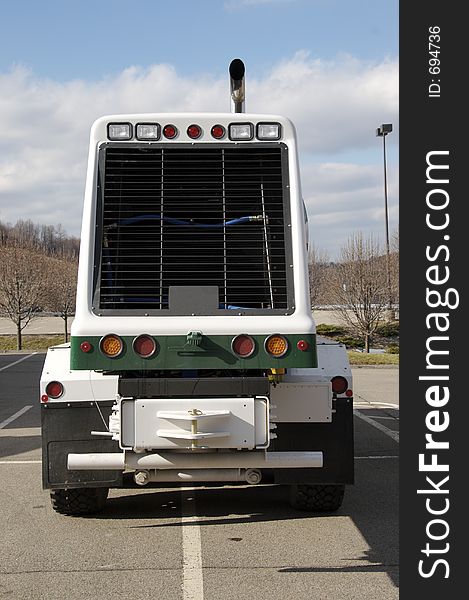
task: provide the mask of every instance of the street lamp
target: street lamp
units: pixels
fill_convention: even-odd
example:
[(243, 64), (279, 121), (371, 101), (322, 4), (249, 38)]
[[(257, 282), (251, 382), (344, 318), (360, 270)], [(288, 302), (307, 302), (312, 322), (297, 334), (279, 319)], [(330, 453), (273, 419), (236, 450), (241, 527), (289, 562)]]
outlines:
[(387, 175), (386, 152), (386, 135), (392, 132), (393, 128), (392, 124), (383, 124), (376, 129), (376, 137), (383, 137), (384, 176), (384, 187), (385, 209), (385, 219), (386, 241), (387, 263), (387, 274), (388, 296), (388, 310), (392, 312), (392, 296), (391, 285), (390, 262), (389, 228), (388, 206), (387, 191)]

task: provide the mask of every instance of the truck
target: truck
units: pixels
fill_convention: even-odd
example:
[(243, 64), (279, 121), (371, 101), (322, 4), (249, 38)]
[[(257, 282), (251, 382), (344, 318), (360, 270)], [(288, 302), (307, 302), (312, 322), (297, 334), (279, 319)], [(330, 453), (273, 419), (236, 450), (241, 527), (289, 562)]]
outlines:
[(104, 510), (110, 488), (176, 485), (277, 484), (290, 486), (290, 504), (298, 510), (335, 511), (341, 506), (346, 485), (354, 482), (352, 375), (344, 345), (317, 336), (310, 303), (308, 272), (308, 219), (301, 191), (295, 127), (287, 117), (245, 112), (245, 64), (238, 58), (230, 63), (231, 112), (126, 114), (98, 117), (91, 129), (80, 247), (76, 309), (69, 343), (48, 348), (40, 383), (43, 488), (49, 490), (53, 509), (64, 515), (88, 515)]

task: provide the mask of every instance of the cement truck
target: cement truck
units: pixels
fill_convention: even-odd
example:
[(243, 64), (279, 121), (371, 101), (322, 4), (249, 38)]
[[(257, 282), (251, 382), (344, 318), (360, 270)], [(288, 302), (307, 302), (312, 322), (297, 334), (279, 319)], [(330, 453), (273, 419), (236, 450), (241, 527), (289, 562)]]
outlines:
[(294, 508), (315, 511), (335, 511), (341, 506), (345, 485), (353, 482), (353, 401), (351, 371), (344, 346), (318, 337), (310, 306), (307, 256), (308, 222), (301, 191), (296, 136), (293, 124), (285, 116), (245, 113), (245, 66), (238, 58), (230, 64), (231, 113), (159, 113), (112, 115), (97, 119), (91, 130), (83, 214), (76, 308), (70, 343), (49, 348), (40, 381), (44, 488), (50, 490), (53, 509), (65, 515), (85, 515), (104, 510), (110, 487), (240, 483), (254, 485), (269, 483), (290, 485), (290, 502)]

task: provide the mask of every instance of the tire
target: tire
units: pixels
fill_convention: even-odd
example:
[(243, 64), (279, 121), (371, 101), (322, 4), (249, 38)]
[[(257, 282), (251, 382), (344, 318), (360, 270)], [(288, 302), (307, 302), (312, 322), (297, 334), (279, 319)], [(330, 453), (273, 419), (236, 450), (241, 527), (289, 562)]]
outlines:
[(298, 484), (296, 485), (291, 485), (290, 496), (290, 503), (293, 508), (300, 510), (319, 512), (332, 512), (338, 510), (342, 504), (345, 489), (345, 485), (320, 485)]
[(79, 488), (75, 489), (63, 489), (51, 490), (50, 494), (51, 498), (52, 508), (58, 513), (70, 516), (87, 515), (97, 513), (103, 510), (105, 506), (108, 494), (108, 488)]

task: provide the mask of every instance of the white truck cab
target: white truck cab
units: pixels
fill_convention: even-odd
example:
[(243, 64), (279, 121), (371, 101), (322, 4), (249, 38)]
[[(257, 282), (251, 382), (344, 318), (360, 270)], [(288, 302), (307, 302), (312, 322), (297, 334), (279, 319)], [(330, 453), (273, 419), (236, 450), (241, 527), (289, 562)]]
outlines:
[(289, 119), (276, 115), (244, 113), (244, 65), (238, 58), (230, 64), (232, 113), (161, 113), (114, 115), (100, 118), (92, 125), (82, 227), (76, 311), (70, 343), (49, 349), (41, 380), (44, 488), (50, 489), (53, 507), (64, 514), (85, 514), (102, 510), (110, 487), (168, 482), (274, 482), (292, 485), (291, 503), (298, 508), (333, 511), (341, 505), (345, 483), (353, 482), (352, 379), (344, 346), (317, 339), (310, 306), (307, 257), (307, 226), (301, 192), (295, 130)]

